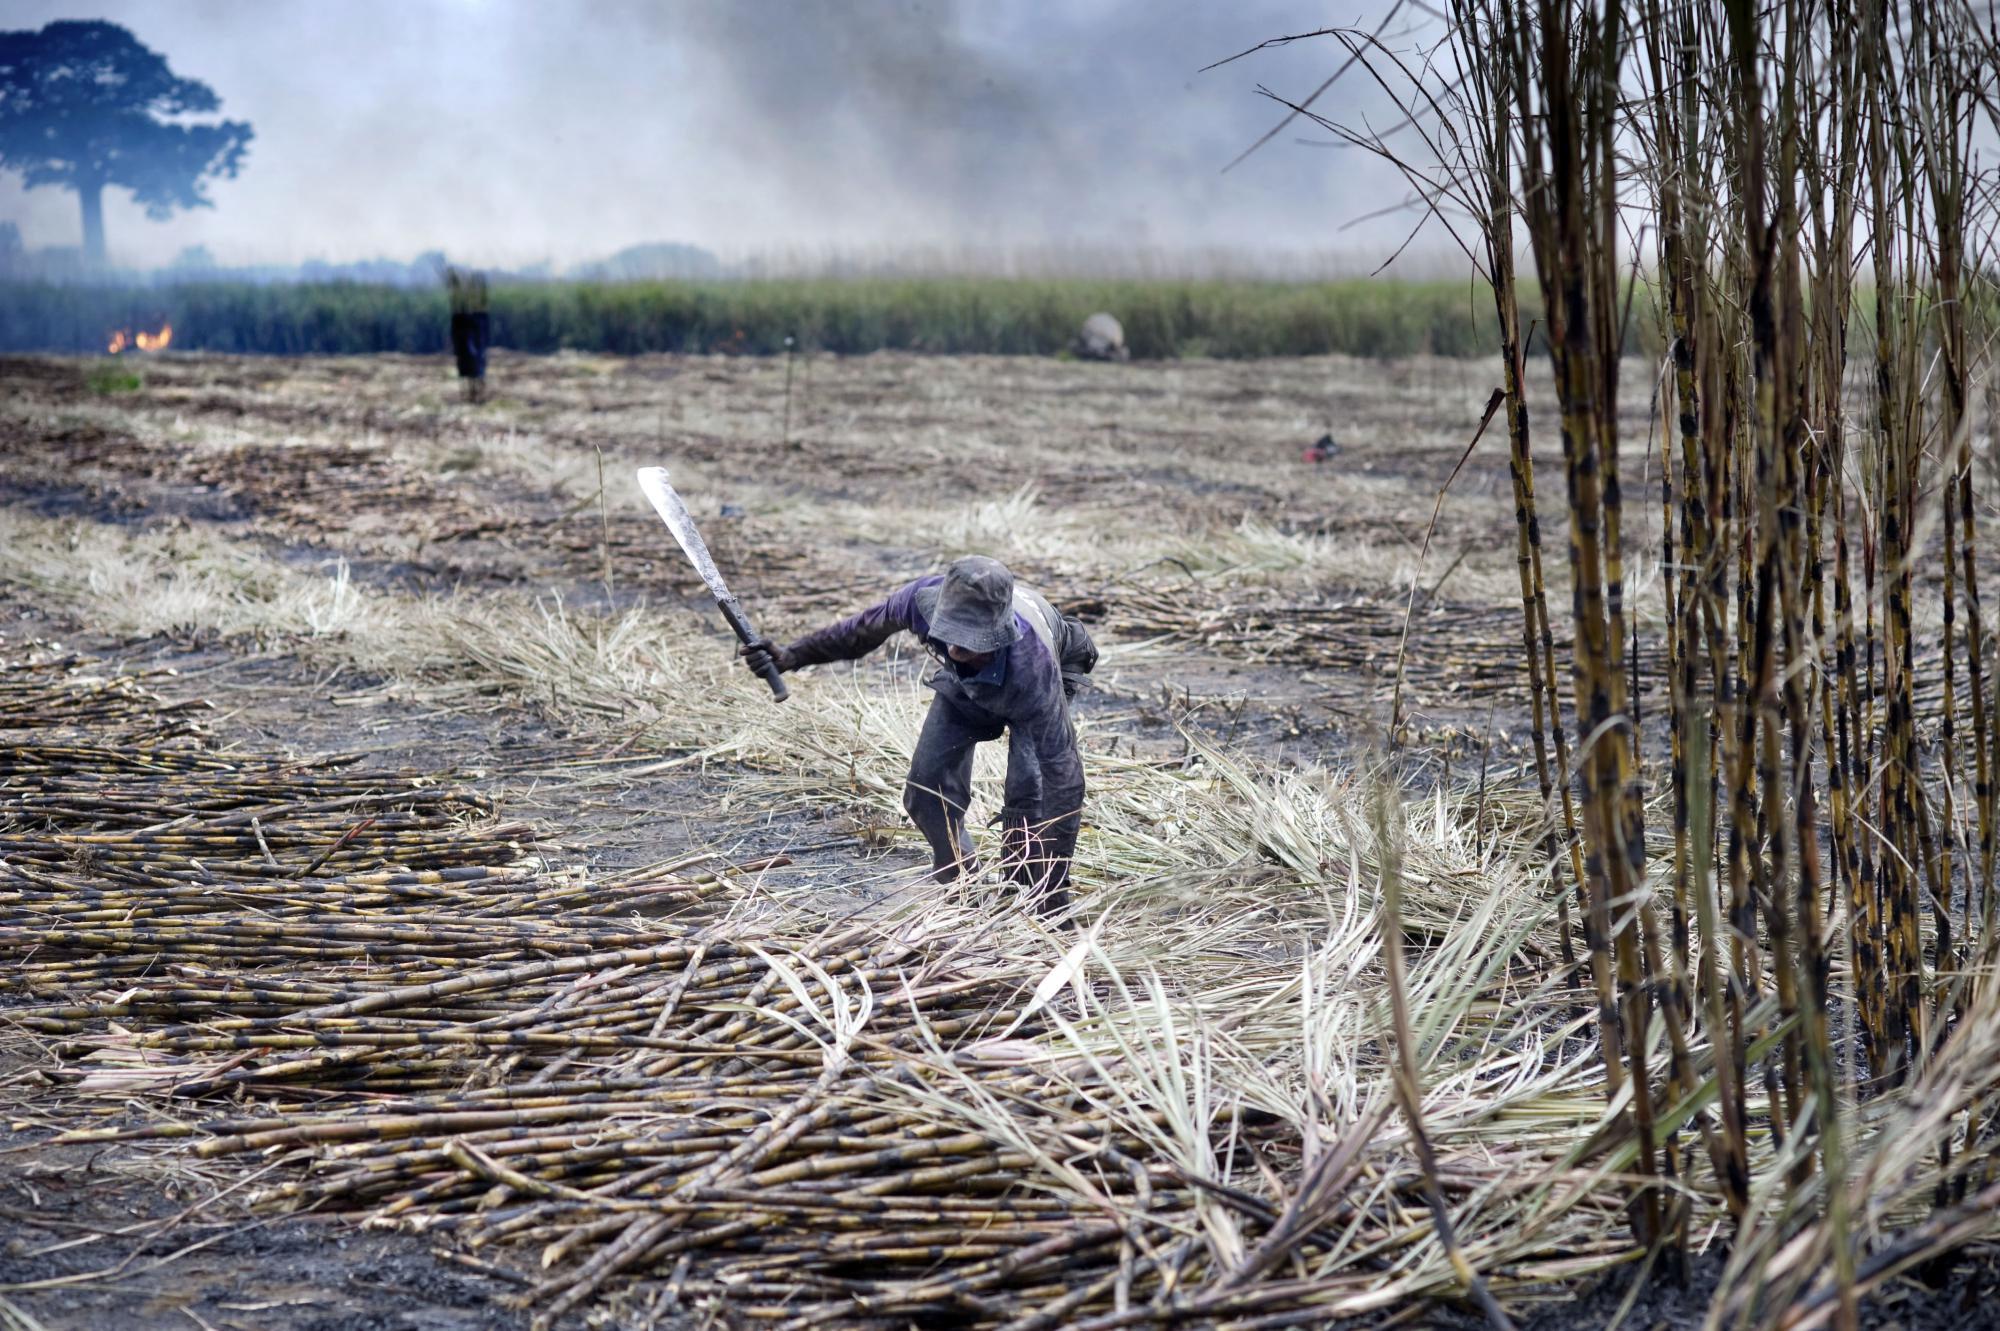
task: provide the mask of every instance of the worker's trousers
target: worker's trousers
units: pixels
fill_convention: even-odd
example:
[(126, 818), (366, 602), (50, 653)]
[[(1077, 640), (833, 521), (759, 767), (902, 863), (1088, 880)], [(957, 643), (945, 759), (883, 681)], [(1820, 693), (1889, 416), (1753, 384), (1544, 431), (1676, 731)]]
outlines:
[[(904, 795), (904, 807), (932, 847), (934, 876), (943, 883), (975, 867), (972, 842), (966, 824), (975, 745), (1001, 737), (1003, 725), (974, 715), (942, 693), (934, 698), (916, 747)], [(1064, 902), (1077, 835), (1084, 792), (1079, 763), (1071, 765), (1079, 775), (1052, 787), (1032, 743), (1011, 736), (1002, 815), (1003, 871), (1029, 896), (1052, 906)]]

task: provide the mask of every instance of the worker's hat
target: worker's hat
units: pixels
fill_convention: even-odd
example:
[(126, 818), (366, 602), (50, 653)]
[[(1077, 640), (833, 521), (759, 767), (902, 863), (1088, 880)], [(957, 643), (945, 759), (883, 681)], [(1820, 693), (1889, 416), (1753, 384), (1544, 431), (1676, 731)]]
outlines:
[(929, 637), (974, 652), (994, 652), (1010, 646), (1021, 634), (1014, 613), (1015, 578), (1003, 563), (988, 557), (974, 555), (958, 559), (950, 565), (941, 583), (920, 588), (916, 593), (916, 605), (929, 624)]

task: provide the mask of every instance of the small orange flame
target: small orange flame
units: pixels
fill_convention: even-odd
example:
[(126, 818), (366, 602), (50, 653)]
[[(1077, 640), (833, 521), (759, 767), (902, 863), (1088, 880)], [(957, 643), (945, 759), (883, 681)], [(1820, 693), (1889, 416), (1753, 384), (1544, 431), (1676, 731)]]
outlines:
[(110, 336), (107, 346), (107, 353), (115, 355), (133, 347), (143, 352), (152, 352), (166, 349), (172, 341), (172, 325), (164, 321), (159, 331), (151, 333), (140, 331), (135, 334), (125, 329), (115, 330)]

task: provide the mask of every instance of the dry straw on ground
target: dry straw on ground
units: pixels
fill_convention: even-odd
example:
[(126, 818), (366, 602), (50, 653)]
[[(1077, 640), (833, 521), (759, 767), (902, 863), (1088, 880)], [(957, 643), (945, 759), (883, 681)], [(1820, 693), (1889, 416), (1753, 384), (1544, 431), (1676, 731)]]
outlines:
[[(1362, 1310), (1449, 1286), (1451, 1270), (1429, 1246), (1405, 1138), (1382, 1117), (1390, 1100), (1373, 892), (1382, 872), (1358, 783), (1305, 774), (1271, 786), (1213, 755), (1181, 772), (1099, 773), (1111, 796), (1092, 859), (1134, 899), (1107, 893), (1080, 935), (1053, 935), (981, 901), (913, 896), (865, 919), (801, 932), (748, 895), (740, 911), (661, 919), (663, 902), (734, 897), (703, 856), (606, 881), (551, 867), (463, 795), (390, 774), (211, 752), (130, 680), (108, 686), (60, 657), (10, 669), (6, 782), (39, 791), (5, 846), (4, 938), (21, 959), (14, 986), (43, 997), (10, 1019), (52, 1053), (64, 1096), (42, 1112), (72, 1124), (148, 1095), (161, 1110), (146, 1127), (71, 1128), (59, 1141), (194, 1139), (199, 1156), (286, 1153), (305, 1169), (264, 1192), (266, 1204), (350, 1208), (473, 1243), (535, 1243), (548, 1271), (533, 1300), (553, 1318), (625, 1271), (673, 1271), (677, 1296), (792, 1325), (893, 1325), (947, 1314), (981, 1325), (1138, 1324), (1205, 1309), (1226, 1325), (1295, 1310)], [(1576, 1244), (1609, 1218), (1599, 1188), (1550, 1189), (1577, 1126), (1566, 1013), (1514, 959), (1546, 926), (1546, 909), (1500, 851), (1474, 851), (1447, 803), (1410, 809), (1408, 891), (1427, 944), (1408, 981), (1422, 1024), (1427, 1126), (1481, 1262), (1548, 1276), (1576, 1269)], [(893, 769), (894, 751), (854, 757), (863, 770)], [(82, 724), (117, 747), (83, 747), (69, 737)], [(199, 1104), (226, 1092), (239, 1102), (219, 1117)]]

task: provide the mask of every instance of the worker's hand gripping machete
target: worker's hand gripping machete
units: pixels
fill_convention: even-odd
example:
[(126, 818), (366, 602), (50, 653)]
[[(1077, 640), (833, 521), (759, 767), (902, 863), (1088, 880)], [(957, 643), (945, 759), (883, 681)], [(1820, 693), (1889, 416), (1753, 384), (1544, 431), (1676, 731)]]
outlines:
[[(744, 644), (751, 644), (759, 640), (736, 598), (729, 591), (684, 503), (671, 485), (665, 467), (640, 468), (637, 474), (640, 487), (672, 533), (695, 569), (711, 592), (729, 625)], [(773, 664), (761, 672), (776, 700), (783, 702), (790, 692)]]

